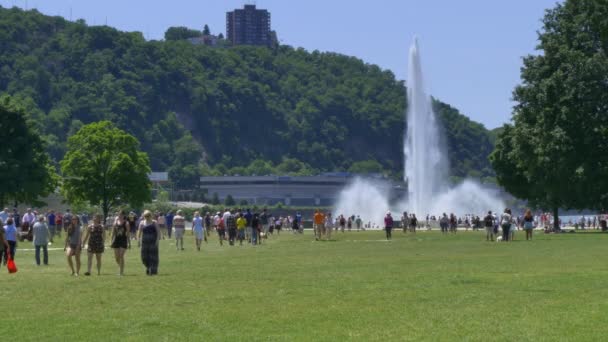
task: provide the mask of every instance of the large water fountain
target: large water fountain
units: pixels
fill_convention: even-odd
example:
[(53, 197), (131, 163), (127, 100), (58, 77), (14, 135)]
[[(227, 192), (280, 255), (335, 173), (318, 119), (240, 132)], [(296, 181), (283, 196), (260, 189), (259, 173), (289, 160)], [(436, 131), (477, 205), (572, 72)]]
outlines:
[(466, 180), (454, 188), (450, 188), (447, 181), (448, 161), (445, 150), (442, 146), (439, 125), (433, 111), (431, 98), (425, 87), (418, 42), (415, 38), (409, 50), (407, 93), (408, 106), (405, 119), (407, 128), (404, 137), (404, 180), (408, 186), (407, 198), (391, 205), (388, 196), (390, 188), (386, 183), (357, 179), (341, 193), (334, 211), (334, 215), (360, 215), (363, 220), (381, 226), (384, 213), (389, 209), (395, 213), (394, 218), (398, 219), (402, 211), (416, 214), (420, 218), (430, 215), (437, 216), (445, 212), (458, 215), (475, 214), (481, 217), (488, 210), (503, 210), (504, 204), (495, 190), (486, 189), (472, 180)]
[(410, 211), (419, 215), (428, 211), (432, 206), (435, 195), (444, 189), (443, 184), (445, 180), (447, 165), (445, 154), (442, 150), (439, 138), (439, 131), (434, 112), (432, 108), (431, 97), (425, 92), (419, 49), (417, 39), (415, 39), (409, 50), (408, 80), (407, 97), (408, 105), (406, 113), (407, 129), (404, 136), (404, 180), (408, 185), (408, 200)]

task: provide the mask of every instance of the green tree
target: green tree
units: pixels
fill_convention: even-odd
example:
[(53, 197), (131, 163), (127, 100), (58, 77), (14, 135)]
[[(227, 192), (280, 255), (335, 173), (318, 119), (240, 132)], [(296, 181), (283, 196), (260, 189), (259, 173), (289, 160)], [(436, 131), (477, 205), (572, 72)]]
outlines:
[(353, 173), (362, 174), (381, 173), (383, 172), (383, 168), (381, 164), (375, 160), (363, 160), (365, 161), (360, 161), (353, 163), (351, 167), (349, 168), (349, 172)]
[(165, 40), (170, 41), (185, 40), (189, 38), (200, 37), (202, 34), (202, 32), (197, 30), (186, 28), (188, 27), (171, 27), (167, 29), (164, 35)]
[(206, 23), (204, 26), (203, 33), (202, 31), (203, 35), (210, 35), (211, 33), (208, 25)]
[(39, 197), (46, 196), (55, 190), (58, 179), (40, 135), (36, 132), (31, 122), (27, 119), (27, 115), (24, 110), (15, 100), (8, 96), (1, 96), (0, 101), (0, 141), (4, 142), (0, 146), (0, 207), (4, 207), (7, 201), (11, 200), (17, 203), (36, 203)]
[[(61, 160), (66, 152), (66, 139), (85, 123), (108, 120), (136, 137), (141, 143), (141, 149), (149, 154), (151, 168), (156, 171), (169, 171), (186, 188), (192, 188), (196, 178), (193, 172), (180, 174), (176, 169), (204, 164), (213, 169), (200, 172), (224, 175), (234, 168), (241, 173), (257, 160), (263, 160), (274, 166), (273, 174), (305, 175), (348, 169), (356, 162), (374, 158), (396, 179), (403, 168), (402, 138), (405, 126), (403, 112), (407, 104), (405, 85), (390, 72), (356, 58), (330, 52), (308, 51), (284, 45), (272, 49), (248, 46), (228, 49), (209, 49), (187, 43), (185, 39), (202, 35), (202, 31), (181, 27), (168, 28), (164, 41), (146, 40), (139, 32), (122, 32), (109, 27), (90, 27), (83, 21), (71, 22), (59, 17), (46, 16), (38, 12), (0, 8), (0, 93), (11, 93), (24, 107), (48, 144), (48, 151), (54, 160)], [(443, 124), (450, 162), (449, 175), (460, 177), (471, 175), (494, 177), (487, 157), (493, 147), (485, 127), (469, 120), (456, 109), (434, 100), (438, 120)], [(200, 153), (191, 153), (192, 140), (199, 146)], [(197, 161), (187, 161), (192, 155)]]
[(225, 199), (224, 204), (227, 206), (234, 206), (236, 203), (234, 199), (231, 195), (227, 195)]
[(68, 150), (64, 158), (61, 162), (61, 170), (64, 178), (63, 185), (63, 191), (68, 201), (85, 201), (93, 205), (101, 207), (105, 219), (112, 208), (122, 204), (129, 204), (133, 207), (138, 207), (151, 200), (151, 186), (148, 175), (151, 171), (148, 158), (146, 153), (139, 151), (139, 143), (135, 137), (115, 127), (111, 122), (103, 121), (84, 126), (68, 140)]
[(217, 193), (213, 193), (211, 203), (213, 205), (219, 205), (220, 203), (219, 197)]
[[(539, 54), (525, 57), (521, 75), (522, 83), (514, 91), (515, 106), (513, 116), (513, 125), (506, 125), (498, 135), (496, 148), (490, 158), (496, 171), (498, 182), (518, 197), (529, 200), (532, 204), (552, 210), (556, 218), (559, 208), (585, 209), (589, 208), (604, 209), (608, 207), (608, 180), (605, 176), (608, 172), (608, 117), (605, 112), (608, 101), (608, 34), (608, 7), (605, 1), (595, 0), (569, 0), (547, 11), (543, 21), (543, 27), (539, 35)], [(554, 228), (559, 229), (557, 219)]]

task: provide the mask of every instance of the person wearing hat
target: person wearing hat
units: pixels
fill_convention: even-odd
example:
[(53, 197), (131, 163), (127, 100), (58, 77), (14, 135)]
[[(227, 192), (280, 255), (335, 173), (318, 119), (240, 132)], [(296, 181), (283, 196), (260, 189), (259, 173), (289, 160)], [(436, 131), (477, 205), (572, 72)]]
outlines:
[(384, 219), (384, 223), (385, 227), (387, 241), (392, 239), (392, 235), (391, 235), (394, 222), (390, 211), (388, 211)]
[(44, 265), (48, 265), (48, 245), (50, 234), (49, 229), (45, 222), (45, 215), (38, 215), (38, 221), (33, 226), (33, 243), (35, 247), (35, 256), (36, 264), (40, 267), (40, 250), (42, 247), (43, 253), (43, 261)]

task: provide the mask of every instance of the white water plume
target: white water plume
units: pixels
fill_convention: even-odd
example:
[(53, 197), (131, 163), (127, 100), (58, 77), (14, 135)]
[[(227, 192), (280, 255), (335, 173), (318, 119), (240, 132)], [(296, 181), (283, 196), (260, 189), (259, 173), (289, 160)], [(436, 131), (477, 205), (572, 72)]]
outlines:
[(415, 213), (419, 220), (424, 220), (427, 214), (438, 216), (444, 213), (460, 216), (471, 214), (482, 216), (487, 210), (498, 211), (504, 209), (504, 204), (497, 191), (485, 188), (472, 180), (467, 180), (451, 189), (447, 185), (448, 158), (440, 143), (439, 125), (433, 112), (431, 98), (425, 90), (418, 43), (415, 39), (409, 51), (409, 75), (407, 93), (408, 107), (406, 113), (407, 129), (404, 138), (404, 176), (408, 189), (408, 197), (397, 204), (390, 204), (391, 188), (387, 184), (357, 179), (341, 193), (335, 207), (334, 214), (347, 216), (359, 214), (364, 222), (371, 222), (379, 226), (383, 225), (383, 218), (387, 210), (392, 210), (394, 220), (399, 220), (402, 212)]

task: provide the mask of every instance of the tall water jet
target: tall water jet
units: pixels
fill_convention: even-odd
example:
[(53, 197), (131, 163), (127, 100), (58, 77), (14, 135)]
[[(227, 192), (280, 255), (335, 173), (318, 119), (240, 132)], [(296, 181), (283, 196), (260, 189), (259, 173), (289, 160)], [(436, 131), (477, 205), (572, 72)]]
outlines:
[(431, 99), (425, 88), (418, 43), (416, 37), (409, 50), (408, 78), (407, 87), (407, 97), (408, 105), (406, 113), (407, 127), (404, 138), (404, 179), (408, 187), (408, 206), (410, 211), (418, 215), (428, 215), (433, 206), (432, 201), (436, 194), (443, 190), (447, 163), (440, 144), (439, 131), (432, 105)]
[(433, 111), (431, 97), (425, 88), (420, 55), (417, 39), (414, 39), (409, 51), (407, 94), (408, 105), (405, 117), (407, 128), (404, 134), (404, 178), (408, 188), (408, 198), (392, 204), (389, 198), (392, 186), (373, 181), (358, 178), (342, 191), (334, 207), (334, 215), (360, 215), (364, 222), (370, 222), (378, 226), (382, 226), (385, 213), (389, 209), (395, 214), (393, 219), (398, 219), (402, 211), (414, 212), (421, 220), (428, 214), (437, 216), (443, 213), (453, 213), (459, 216), (474, 214), (482, 217), (489, 210), (496, 211), (504, 209), (504, 204), (497, 189), (488, 189), (474, 181), (467, 179), (460, 184), (450, 188), (447, 181), (448, 167), (447, 154), (443, 146), (438, 122)]

